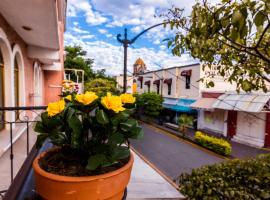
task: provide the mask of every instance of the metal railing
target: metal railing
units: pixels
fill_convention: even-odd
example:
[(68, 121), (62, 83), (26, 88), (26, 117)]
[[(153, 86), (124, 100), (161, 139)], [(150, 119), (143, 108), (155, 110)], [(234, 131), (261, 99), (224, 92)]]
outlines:
[[(29, 139), (30, 127), (31, 123), (37, 122), (36, 121), (36, 119), (39, 115), (38, 111), (44, 110), (48, 107), (46, 106), (30, 106), (28, 107), (0, 107), (0, 112), (3, 116), (7, 116), (7, 113), (12, 112), (14, 112), (13, 118), (15, 118), (15, 120), (10, 120), (0, 119), (0, 125), (4, 126), (4, 129), (0, 131), (0, 134), (6, 134), (6, 132), (9, 132), (9, 145), (10, 173), (10, 183), (11, 185), (14, 180), (14, 141), (15, 143), (14, 135), (15, 129), (14, 127), (19, 124), (25, 125), (26, 126), (19, 127), (17, 131), (22, 131), (24, 132), (20, 135), (26, 134), (26, 145), (25, 143), (26, 161), (28, 157), (30, 152), (30, 146)], [(4, 190), (0, 190), (0, 199), (3, 199), (8, 188)]]

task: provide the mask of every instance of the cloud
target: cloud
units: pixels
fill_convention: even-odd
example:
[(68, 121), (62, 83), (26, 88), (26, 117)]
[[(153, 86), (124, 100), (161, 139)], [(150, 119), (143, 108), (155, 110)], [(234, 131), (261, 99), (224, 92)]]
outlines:
[(68, 16), (77, 16), (77, 13), (80, 12), (84, 13), (86, 20), (86, 22), (90, 24), (91, 25), (97, 25), (105, 23), (108, 19), (105, 17), (99, 12), (94, 10), (92, 6), (88, 0), (69, 0), (68, 3)]
[(88, 31), (87, 31), (75, 26), (75, 27), (72, 28), (73, 31), (80, 34), (86, 34), (90, 32)]
[(107, 32), (107, 30), (105, 29), (98, 29), (98, 32), (102, 34), (108, 33)]
[(90, 39), (95, 38), (95, 35), (84, 35), (80, 37), (83, 39)]
[[(105, 69), (108, 74), (113, 75), (119, 75), (123, 70), (123, 47), (115, 45), (105, 42), (101, 41), (85, 42), (82, 41), (81, 37), (77, 37), (68, 33), (64, 35), (66, 39), (66, 44), (77, 44), (82, 45), (83, 49), (87, 51), (87, 57), (94, 59), (94, 70)], [(128, 58), (127, 62), (128, 66), (128, 71), (131, 72), (133, 71), (133, 64), (137, 58), (141, 57), (147, 65), (147, 70), (153, 70), (161, 68), (165, 68), (169, 67), (176, 66), (193, 63), (196, 62), (187, 54), (185, 54), (180, 57), (176, 57), (169, 54), (163, 49), (157, 50), (150, 48), (139, 48), (135, 49), (129, 48), (128, 51)]]
[(109, 38), (113, 37), (113, 35), (111, 34), (106, 34), (106, 37)]

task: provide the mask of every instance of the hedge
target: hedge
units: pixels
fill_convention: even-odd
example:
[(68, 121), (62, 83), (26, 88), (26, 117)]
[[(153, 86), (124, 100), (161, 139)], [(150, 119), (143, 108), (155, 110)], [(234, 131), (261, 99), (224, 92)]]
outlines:
[(214, 151), (217, 153), (224, 155), (230, 155), (232, 149), (230, 143), (223, 139), (214, 137), (213, 136), (209, 136), (199, 131), (197, 131), (195, 135), (195, 141), (202, 146)]
[(237, 160), (239, 159), (231, 160), (226, 162), (200, 168), (201, 169), (194, 169), (191, 174), (181, 174), (179, 178), (179, 187), (180, 191), (190, 199), (195, 200), (206, 200), (211, 199), (231, 200), (235, 199), (244, 200), (253, 200), (270, 199), (270, 154), (265, 155), (261, 155), (256, 158), (245, 160)]

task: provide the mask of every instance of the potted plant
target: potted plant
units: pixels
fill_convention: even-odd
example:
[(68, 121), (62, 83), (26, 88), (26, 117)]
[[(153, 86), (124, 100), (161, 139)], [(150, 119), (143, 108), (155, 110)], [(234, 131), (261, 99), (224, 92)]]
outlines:
[(143, 137), (143, 132), (137, 121), (129, 117), (133, 110), (126, 108), (135, 102), (135, 97), (129, 94), (123, 94), (119, 96), (114, 96), (109, 93), (105, 96), (101, 97), (92, 92), (87, 92), (83, 94), (78, 94), (72, 93), (60, 101), (49, 104), (46, 112), (41, 114), (41, 120), (36, 123), (35, 127), (35, 131), (39, 133), (36, 144), (39, 149), (46, 139), (50, 140), (54, 147), (39, 156), (34, 160), (33, 165), (37, 192), (42, 198), (50, 200), (72, 200), (77, 199), (81, 200), (108, 199), (122, 199), (126, 187), (129, 181), (134, 158), (129, 149), (129, 139), (138, 139)]

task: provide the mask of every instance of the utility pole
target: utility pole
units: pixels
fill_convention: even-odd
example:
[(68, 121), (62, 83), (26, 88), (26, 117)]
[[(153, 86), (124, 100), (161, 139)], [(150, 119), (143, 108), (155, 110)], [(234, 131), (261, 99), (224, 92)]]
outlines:
[(123, 79), (123, 93), (126, 93), (127, 89), (127, 52), (128, 46), (132, 44), (143, 34), (149, 30), (155, 27), (160, 26), (166, 24), (166, 22), (162, 22), (162, 23), (157, 24), (150, 27), (144, 30), (132, 39), (130, 41), (127, 37), (127, 30), (125, 27), (124, 32), (124, 39), (121, 39), (121, 34), (117, 34), (117, 39), (122, 45), (123, 43), (124, 51), (124, 60)]

